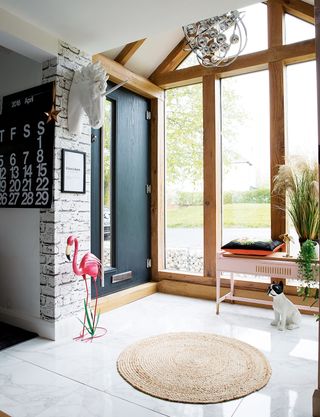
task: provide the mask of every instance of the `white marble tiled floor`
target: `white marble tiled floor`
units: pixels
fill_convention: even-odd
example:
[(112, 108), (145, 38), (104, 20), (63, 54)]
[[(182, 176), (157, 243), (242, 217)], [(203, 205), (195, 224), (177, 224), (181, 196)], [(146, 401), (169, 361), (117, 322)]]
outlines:
[[(0, 409), (15, 417), (91, 417), (157, 417), (161, 416), (184, 417), (311, 417), (311, 402), (317, 379), (317, 325), (314, 317), (304, 316), (301, 328), (290, 331), (281, 332), (271, 326), (272, 311), (268, 310), (227, 304), (222, 304), (220, 316), (216, 316), (213, 302), (158, 293), (105, 314), (101, 318), (102, 323), (108, 330), (107, 335), (90, 343), (74, 342), (71, 338), (58, 343), (37, 338), (0, 352)], [(206, 331), (233, 337), (249, 343), (261, 350), (271, 362), (272, 377), (265, 388), (244, 398), (220, 404), (198, 405), (174, 403), (154, 398), (135, 390), (118, 375), (115, 361), (122, 350), (135, 341), (152, 335), (178, 331)], [(79, 323), (75, 318), (75, 335), (79, 329)]]

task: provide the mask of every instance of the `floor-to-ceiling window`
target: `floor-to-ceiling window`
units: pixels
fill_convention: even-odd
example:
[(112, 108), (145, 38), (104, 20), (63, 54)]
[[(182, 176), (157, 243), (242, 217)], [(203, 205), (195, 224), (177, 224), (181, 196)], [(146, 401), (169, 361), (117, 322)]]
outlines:
[(202, 109), (202, 84), (197, 84), (190, 86), (172, 89), (166, 92), (166, 143), (165, 147), (166, 163), (165, 187), (166, 199), (165, 264), (167, 269), (199, 273), (203, 272), (203, 132)]
[(270, 239), (270, 161), (269, 128), (269, 97), (268, 74), (267, 70), (253, 73), (221, 79), (221, 126), (222, 162), (222, 243), (224, 244), (234, 239), (247, 238), (254, 240)]
[[(221, 79), (221, 112), (221, 157), (222, 173), (221, 177), (222, 199), (222, 220), (221, 225), (222, 245), (236, 239), (255, 240), (269, 240), (271, 236), (270, 197), (270, 150), (269, 127), (269, 94), (268, 71), (261, 71), (252, 73)], [(237, 279), (247, 279), (247, 277), (238, 275)], [(255, 280), (262, 281), (266, 280), (260, 277)]]

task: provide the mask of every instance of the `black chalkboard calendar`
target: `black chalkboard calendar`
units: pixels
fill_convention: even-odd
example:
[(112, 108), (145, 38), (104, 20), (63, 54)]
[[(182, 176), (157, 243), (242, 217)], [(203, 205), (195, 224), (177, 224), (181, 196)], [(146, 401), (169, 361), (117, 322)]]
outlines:
[(54, 101), (54, 83), (49, 83), (17, 93), (3, 97), (2, 112), (0, 116), (0, 207), (31, 208), (50, 208), (52, 203), (54, 132), (55, 125), (54, 119), (50, 117)]

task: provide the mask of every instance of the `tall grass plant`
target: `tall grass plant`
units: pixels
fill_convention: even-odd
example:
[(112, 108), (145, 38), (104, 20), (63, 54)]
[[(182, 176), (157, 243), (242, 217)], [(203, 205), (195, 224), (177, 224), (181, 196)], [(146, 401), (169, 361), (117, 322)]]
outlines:
[(274, 179), (274, 193), (287, 198), (287, 211), (299, 237), (299, 240), (302, 242), (308, 239), (315, 240), (319, 239), (320, 224), (319, 203), (319, 193), (318, 170), (317, 164), (296, 158), (292, 160), (287, 164), (280, 166), (277, 176)]

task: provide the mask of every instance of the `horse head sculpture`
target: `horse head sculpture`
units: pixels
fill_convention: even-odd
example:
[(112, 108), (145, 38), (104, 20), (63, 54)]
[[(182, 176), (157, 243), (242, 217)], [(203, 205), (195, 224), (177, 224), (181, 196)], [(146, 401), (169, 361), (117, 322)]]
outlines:
[(68, 106), (68, 128), (71, 134), (79, 134), (81, 130), (81, 120), (83, 113), (87, 113), (91, 127), (96, 128), (100, 128), (103, 123), (103, 113), (108, 77), (105, 70), (98, 61), (97, 63), (88, 65), (75, 72), (69, 95)]

